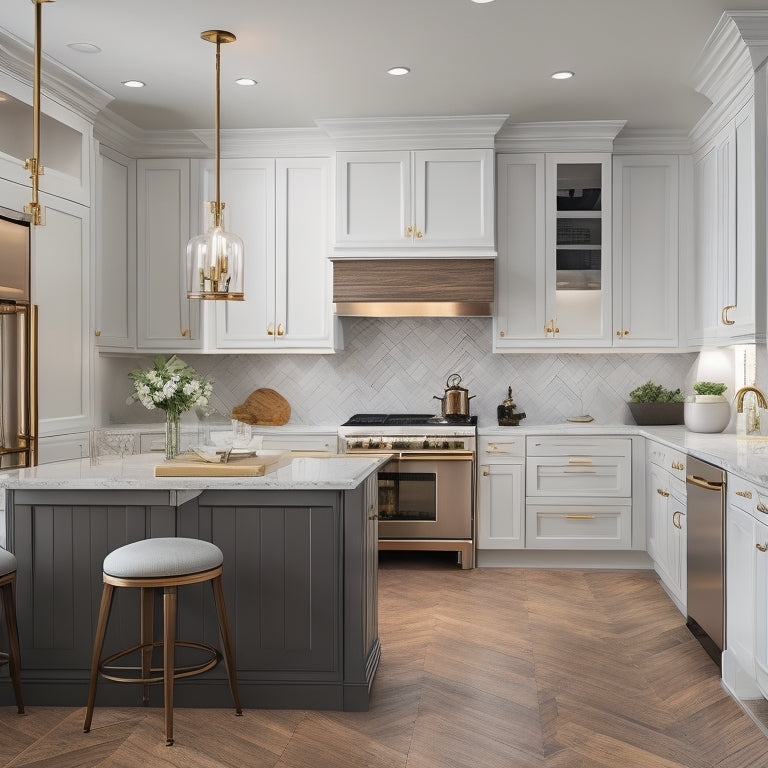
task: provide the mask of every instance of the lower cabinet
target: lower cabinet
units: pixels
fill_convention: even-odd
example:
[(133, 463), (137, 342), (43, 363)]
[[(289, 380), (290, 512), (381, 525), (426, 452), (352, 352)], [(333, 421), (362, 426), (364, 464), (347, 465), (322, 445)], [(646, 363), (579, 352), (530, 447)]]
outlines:
[(481, 437), (478, 442), (477, 523), (477, 549), (518, 549), (525, 547), (525, 438), (509, 438), (493, 439)]
[(534, 504), (529, 500), (526, 506), (526, 548), (575, 549), (629, 549), (631, 545), (631, 499), (620, 500), (597, 498), (585, 498), (565, 503), (560, 499), (536, 499)]

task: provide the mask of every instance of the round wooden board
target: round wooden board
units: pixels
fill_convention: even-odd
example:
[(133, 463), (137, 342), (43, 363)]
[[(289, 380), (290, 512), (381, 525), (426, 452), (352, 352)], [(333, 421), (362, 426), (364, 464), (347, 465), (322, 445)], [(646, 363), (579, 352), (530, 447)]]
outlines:
[(266, 388), (260, 388), (250, 394), (242, 405), (235, 406), (232, 411), (232, 418), (251, 425), (261, 425), (280, 426), (286, 424), (290, 420), (291, 408), (287, 400), (274, 390)]

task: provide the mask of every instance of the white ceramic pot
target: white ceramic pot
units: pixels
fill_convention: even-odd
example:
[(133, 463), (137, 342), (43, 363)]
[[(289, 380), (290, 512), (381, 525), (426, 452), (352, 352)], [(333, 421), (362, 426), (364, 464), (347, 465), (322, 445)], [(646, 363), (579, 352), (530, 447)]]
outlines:
[(684, 424), (689, 431), (701, 433), (720, 433), (727, 427), (731, 417), (731, 406), (728, 400), (720, 395), (699, 395), (689, 399), (684, 404)]

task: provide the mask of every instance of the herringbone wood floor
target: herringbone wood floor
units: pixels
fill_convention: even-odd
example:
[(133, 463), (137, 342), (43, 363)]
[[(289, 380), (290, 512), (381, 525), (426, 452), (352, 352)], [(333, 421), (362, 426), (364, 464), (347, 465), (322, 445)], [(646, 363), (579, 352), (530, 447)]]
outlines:
[(164, 747), (161, 709), (96, 709), (92, 733), (81, 733), (83, 709), (30, 707), (22, 718), (11, 708), (0, 709), (0, 766), (47, 768), (106, 766), (117, 768), (215, 768), (635, 768), (760, 768), (768, 765), (768, 738), (721, 688), (715, 666), (685, 628), (682, 619), (650, 572), (484, 569), (461, 571), (446, 559), (389, 553), (380, 570), (380, 629), (383, 651), (369, 713), (247, 710), (242, 719), (225, 710), (176, 710), (176, 746)]

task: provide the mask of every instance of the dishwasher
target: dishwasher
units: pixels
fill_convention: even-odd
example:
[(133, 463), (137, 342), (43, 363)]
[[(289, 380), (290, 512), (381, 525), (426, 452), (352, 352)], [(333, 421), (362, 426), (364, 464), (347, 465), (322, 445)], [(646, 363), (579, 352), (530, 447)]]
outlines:
[(719, 467), (689, 456), (687, 464), (687, 626), (719, 667), (725, 639), (725, 595), (724, 588), (725, 544), (725, 501), (726, 473)]

